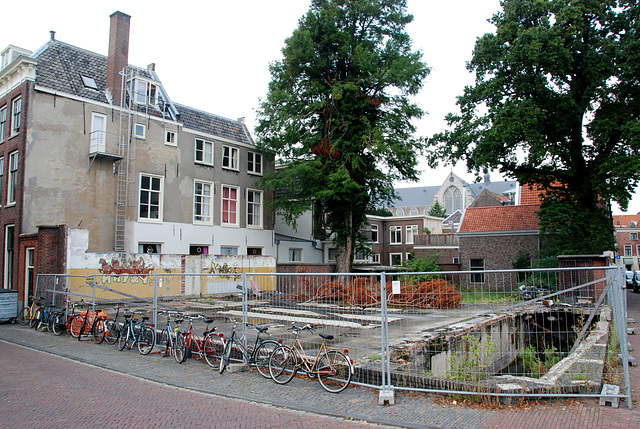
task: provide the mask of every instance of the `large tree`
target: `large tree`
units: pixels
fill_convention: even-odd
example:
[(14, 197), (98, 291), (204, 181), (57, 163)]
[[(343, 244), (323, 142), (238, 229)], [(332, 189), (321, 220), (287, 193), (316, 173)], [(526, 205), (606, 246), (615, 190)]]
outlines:
[(295, 225), (296, 218), (308, 210), (314, 211), (317, 238), (331, 237), (338, 246), (337, 272), (349, 272), (354, 244), (361, 238), (360, 231), (366, 220), (366, 209), (392, 199), (394, 180), (417, 180), (417, 155), (422, 149), (422, 142), (414, 136), (415, 128), (411, 121), (422, 116), (423, 112), (409, 99), (421, 89), (423, 80), (429, 72), (420, 52), (412, 50), (411, 41), (404, 28), (413, 18), (406, 10), (406, 0), (312, 0), (310, 10), (300, 19), (298, 27), (285, 42), (282, 60), (270, 64), (271, 80), (267, 97), (259, 106), (257, 132), (259, 146), (275, 154), (282, 166), (274, 175), (265, 175), (263, 183), (278, 190), (275, 206), (288, 222)]
[(599, 252), (613, 248), (612, 222), (607, 219), (610, 213), (609, 202), (613, 199), (625, 210), (640, 177), (639, 137), (640, 133), (640, 43), (638, 37), (638, 1), (592, 0), (502, 0), (502, 10), (490, 20), (497, 30), (478, 39), (468, 69), (476, 73), (475, 84), (467, 87), (458, 99), (459, 113), (447, 115), (450, 130), (433, 137), (429, 143), (433, 148), (430, 160), (432, 165), (441, 160), (453, 161), (465, 160), (471, 170), (498, 169), (507, 176), (518, 179), (522, 184), (536, 184), (547, 190), (540, 214), (542, 231), (556, 253), (577, 252)]

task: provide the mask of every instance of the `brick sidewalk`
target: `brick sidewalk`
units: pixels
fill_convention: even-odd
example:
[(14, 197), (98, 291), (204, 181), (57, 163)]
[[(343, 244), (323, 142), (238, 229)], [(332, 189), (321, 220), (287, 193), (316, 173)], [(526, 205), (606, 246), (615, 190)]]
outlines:
[[(298, 378), (283, 387), (263, 378), (255, 371), (220, 375), (202, 362), (191, 359), (179, 366), (173, 359), (160, 357), (156, 352), (143, 357), (135, 351), (118, 351), (116, 347), (77, 341), (67, 336), (57, 337), (47, 332), (37, 332), (17, 325), (1, 324), (0, 330), (0, 360), (3, 375), (0, 381), (0, 390), (3, 394), (0, 413), (4, 427), (24, 427), (22, 419), (11, 420), (18, 425), (8, 426), (4, 423), (19, 409), (30, 423), (43, 422), (45, 426), (66, 427), (64, 421), (74, 408), (58, 403), (71, 402), (71, 392), (89, 392), (94, 385), (104, 394), (96, 399), (86, 393), (81, 399), (82, 409), (77, 418), (88, 416), (82, 425), (110, 421), (109, 427), (174, 427), (178, 426), (225, 427), (364, 427), (357, 421), (411, 428), (546, 428), (640, 428), (640, 411), (627, 409), (626, 401), (620, 401), (620, 408), (601, 407), (595, 399), (497, 409), (448, 404), (433, 395), (412, 394), (396, 391), (396, 405), (379, 407), (377, 390), (355, 386), (335, 395), (324, 391), (317, 382)], [(640, 322), (640, 296), (629, 292), (629, 316)], [(83, 365), (10, 345), (14, 343), (118, 373), (99, 371)], [(124, 400), (130, 398), (138, 402), (141, 411), (125, 413), (118, 412)], [(632, 387), (640, 386), (640, 373), (637, 367), (631, 367)], [(640, 350), (640, 335), (630, 336), (630, 342), (636, 351)], [(52, 398), (41, 402), (34, 400), (34, 393)], [(298, 410), (304, 413), (281, 413), (280, 409)], [(242, 401), (235, 401), (209, 395), (217, 395)], [(42, 356), (35, 362), (29, 361), (35, 356)], [(186, 424), (174, 414), (192, 423)], [(154, 381), (162, 384), (152, 384), (142, 380)], [(354, 423), (342, 419), (353, 418)], [(64, 365), (75, 365), (67, 370)]]

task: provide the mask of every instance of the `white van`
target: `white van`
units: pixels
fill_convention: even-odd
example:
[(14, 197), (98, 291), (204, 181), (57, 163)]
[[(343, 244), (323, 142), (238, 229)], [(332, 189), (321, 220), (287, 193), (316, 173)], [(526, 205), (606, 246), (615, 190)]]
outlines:
[(635, 280), (635, 285), (634, 292), (636, 293), (640, 292), (640, 271), (636, 271), (634, 272)]

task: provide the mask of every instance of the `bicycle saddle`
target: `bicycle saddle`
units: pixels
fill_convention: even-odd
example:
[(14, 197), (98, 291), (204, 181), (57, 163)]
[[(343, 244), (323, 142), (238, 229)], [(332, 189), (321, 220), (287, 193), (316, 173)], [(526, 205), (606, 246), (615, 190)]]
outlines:
[(261, 333), (263, 333), (267, 331), (268, 330), (268, 326), (256, 326), (256, 329)]
[(328, 340), (332, 340), (334, 337), (335, 336), (331, 335), (321, 333), (318, 335), (324, 339)]

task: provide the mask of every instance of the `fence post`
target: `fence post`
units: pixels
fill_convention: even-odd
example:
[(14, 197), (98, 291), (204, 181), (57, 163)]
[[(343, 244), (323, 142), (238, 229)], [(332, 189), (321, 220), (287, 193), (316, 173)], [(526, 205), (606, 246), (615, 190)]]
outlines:
[(622, 361), (625, 379), (626, 395), (626, 402), (629, 409), (632, 409), (632, 401), (630, 380), (629, 365), (630, 354), (628, 348), (628, 335), (627, 326), (628, 322), (627, 311), (627, 301), (626, 278), (625, 272), (623, 266), (619, 266), (615, 278), (613, 288), (617, 297), (616, 301), (621, 305), (614, 305), (614, 311), (620, 346), (620, 357)]
[(158, 302), (158, 288), (162, 286), (161, 285), (162, 279), (159, 279), (157, 273), (154, 273), (154, 293), (153, 308), (154, 306), (153, 313), (153, 321), (154, 329), (157, 329), (157, 324)]
[(248, 301), (249, 297), (248, 290), (247, 277), (247, 273), (243, 271), (242, 276), (242, 330), (243, 334), (242, 338), (244, 350), (243, 359), (243, 364), (246, 365), (248, 364), (247, 348), (247, 334), (248, 312)]
[(387, 303), (386, 288), (386, 273), (382, 272), (380, 277), (381, 315), (381, 350), (382, 354), (381, 365), (381, 377), (382, 375), (378, 404), (383, 405), (387, 403), (392, 406), (395, 402), (394, 391), (390, 379), (390, 359), (389, 348), (388, 325)]

